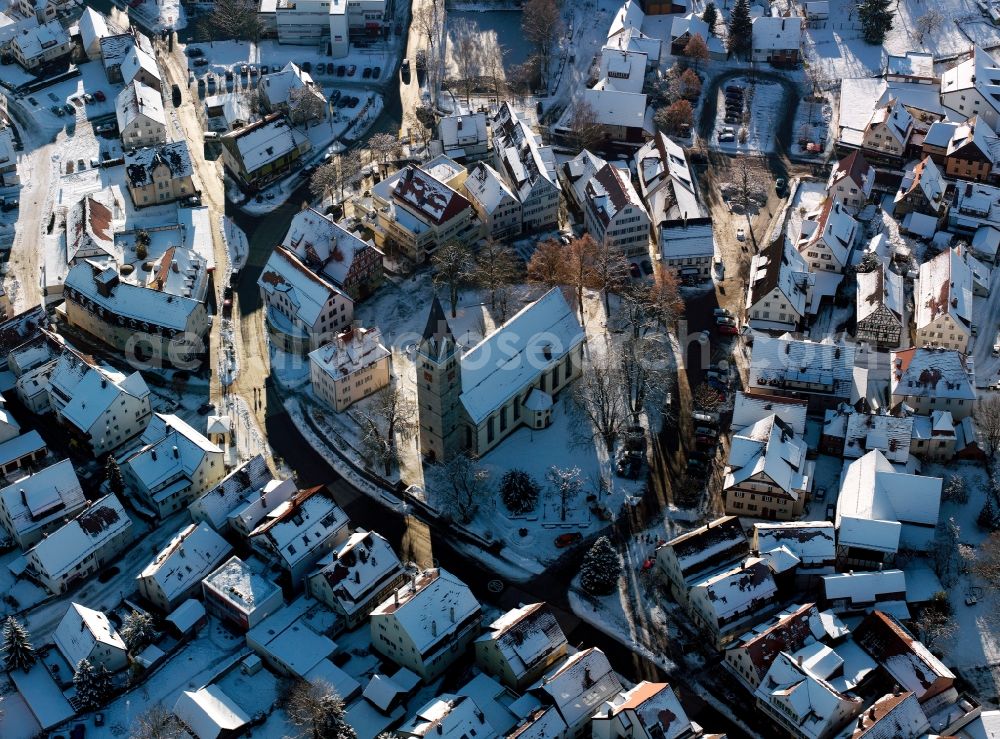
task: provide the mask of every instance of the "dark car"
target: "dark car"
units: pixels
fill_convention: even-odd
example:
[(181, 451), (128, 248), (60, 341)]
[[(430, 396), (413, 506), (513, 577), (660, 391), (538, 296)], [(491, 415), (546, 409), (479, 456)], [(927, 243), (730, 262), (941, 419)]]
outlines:
[(103, 102), (106, 100), (106, 96), (104, 92), (99, 90), (93, 93), (95, 99), (99, 102)]
[(362, 74), (363, 79), (370, 79), (371, 77), (371, 73), (372, 71), (370, 67), (365, 67)]
[(195, 194), (182, 199), (180, 203), (181, 207), (199, 207), (202, 203), (200, 195)]
[(653, 268), (649, 259), (645, 259), (641, 261), (640, 265), (644, 274), (649, 275), (653, 273)]
[(204, 56), (204, 52), (201, 48), (193, 47), (187, 47), (185, 50), (185, 54), (190, 57), (195, 58)]
[(86, 732), (86, 726), (81, 723), (76, 723), (73, 727), (69, 734), (70, 739), (84, 739)]
[(61, 117), (65, 115), (65, 111), (63, 110), (62, 106), (56, 105), (51, 106), (51, 111), (56, 115)]
[(739, 124), (741, 121), (741, 117), (739, 116), (728, 115), (724, 118), (724, 122), (728, 124)]
[(230, 67), (225, 72), (225, 78), (228, 80), (233, 80), (234, 76), (233, 71)]
[(76, 111), (72, 104), (67, 103), (63, 107), (67, 115), (75, 115)]
[(348, 67), (347, 72), (347, 76), (349, 76), (353, 77), (355, 74), (357, 70), (357, 66), (352, 64)]
[(215, 404), (210, 402), (206, 402), (201, 405), (197, 410), (199, 415), (206, 415), (215, 409)]
[[(316, 66), (316, 72), (319, 74), (325, 74), (327, 70), (327, 64), (323, 62), (319, 62)], [(307, 71), (309, 70), (304, 70)]]
[(336, 76), (340, 77), (344, 77), (346, 74), (346, 65), (338, 65), (336, 69)]
[(172, 84), (172, 102), (174, 107), (179, 107), (182, 102), (182, 96), (180, 88), (177, 84)]
[(372, 73), (372, 79), (379, 79), (381, 72), (381, 66), (377, 66), (373, 68)]
[(203, 57), (199, 57), (193, 62), (194, 66), (199, 67), (207, 66), (209, 63), (209, 61)]
[(557, 548), (565, 548), (573, 545), (582, 540), (582, 534), (578, 532), (573, 532), (569, 533), (565, 533), (557, 536), (554, 542)]
[(788, 188), (787, 179), (778, 177), (776, 180), (775, 185), (776, 193), (781, 197), (786, 196), (788, 192)]
[(112, 566), (103, 570), (98, 574), (97, 578), (100, 583), (106, 583), (121, 572), (117, 566)]
[(7, 199), (2, 199), (2, 205), (0, 205), (0, 209), (4, 212), (9, 212), (19, 208), (19, 200), (17, 199), (5, 198)]
[(330, 96), (330, 100), (331, 104), (335, 105), (338, 100), (340, 99), (342, 94), (340, 90), (334, 90), (333, 94)]
[(630, 263), (629, 269), (630, 275), (634, 278), (641, 278), (641, 272), (638, 264), (634, 263)]
[(730, 85), (725, 88), (725, 93), (738, 93), (742, 94), (744, 88), (740, 86), (736, 85)]

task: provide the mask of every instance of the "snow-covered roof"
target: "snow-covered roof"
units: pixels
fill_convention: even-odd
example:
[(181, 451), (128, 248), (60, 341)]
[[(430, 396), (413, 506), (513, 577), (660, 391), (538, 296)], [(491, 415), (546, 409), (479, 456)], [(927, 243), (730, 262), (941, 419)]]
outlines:
[(474, 202), (479, 204), (486, 213), (493, 214), (504, 201), (505, 197), (516, 201), (518, 198), (498, 172), (485, 162), (478, 162), (469, 172), (463, 186), (468, 195)]
[(187, 633), (199, 621), (207, 615), (204, 607), (201, 602), (193, 598), (188, 598), (166, 617), (166, 620), (173, 624), (181, 634)]
[(799, 315), (804, 315), (811, 276), (808, 265), (803, 257), (786, 239), (781, 238), (775, 240), (751, 258), (747, 305), (750, 310), (761, 301), (771, 295), (772, 291), (776, 288), (786, 297), (791, 308)]
[(902, 101), (894, 97), (877, 107), (872, 114), (867, 127), (868, 130), (881, 126), (902, 145), (907, 143), (914, 126), (914, 119)]
[(309, 354), (310, 361), (337, 382), (350, 375), (363, 370), (392, 355), (382, 343), (381, 331), (375, 327), (370, 329), (360, 328), (352, 328), (336, 336), (334, 340)]
[(132, 526), (131, 520), (120, 502), (114, 494), (110, 494), (94, 502), (75, 518), (38, 543), (27, 555), (34, 557), (49, 576), (56, 578), (70, 570), (109, 540), (123, 533)]
[[(980, 154), (988, 159), (993, 167), (1000, 158), (1000, 138), (989, 127), (985, 122), (981, 122), (978, 115), (974, 115), (964, 123), (956, 127), (952, 138), (947, 147), (946, 156), (956, 156), (960, 159), (969, 158)], [(962, 151), (967, 147), (976, 149), (977, 153)]]
[(781, 651), (794, 652), (807, 644), (823, 639), (827, 636), (817, 607), (813, 602), (800, 605), (792, 605), (765, 621), (758, 623), (749, 631), (738, 638), (728, 649), (744, 651), (752, 663), (758, 679), (763, 678), (773, 662)]
[[(942, 487), (942, 478), (899, 473), (880, 451), (873, 450), (846, 466), (837, 503), (836, 524), (842, 529), (844, 519), (910, 524), (929, 529), (932, 535), (938, 520)], [(890, 547), (895, 527), (880, 527), (885, 535), (869, 542), (869, 548)], [(869, 526), (868, 534), (874, 533)]]
[(195, 691), (183, 691), (173, 706), (173, 712), (194, 735), (198, 739), (215, 739), (224, 733), (228, 736), (244, 727), (250, 722), (250, 718), (234, 700), (224, 693), (220, 685), (212, 684)]
[(905, 464), (908, 460), (910, 447), (916, 425), (914, 416), (898, 415), (887, 415), (883, 413), (871, 413), (843, 404), (838, 408), (826, 410), (824, 421), (823, 434), (844, 439), (844, 458), (859, 458), (867, 452), (877, 449), (891, 461), (898, 464)]
[(897, 319), (901, 321), (903, 310), (903, 283), (902, 276), (890, 270), (884, 262), (880, 262), (879, 266), (870, 272), (857, 274), (856, 311), (856, 318), (859, 323), (870, 317), (883, 306), (889, 310)]
[(599, 69), (600, 78), (607, 81), (607, 84), (620, 91), (634, 93), (640, 93), (643, 87), (647, 62), (646, 53), (617, 48), (617, 46), (607, 46), (601, 49)]
[(806, 420), (808, 401), (803, 399), (787, 398), (775, 395), (763, 395), (750, 392), (736, 391), (732, 423), (732, 428), (746, 428), (767, 417), (774, 414), (792, 429), (795, 434), (801, 437), (805, 435)]
[(908, 108), (934, 114), (940, 117), (944, 114), (936, 85), (890, 81), (877, 77), (843, 78), (840, 88), (841, 101), (839, 121), (841, 141), (852, 146), (859, 146), (863, 143), (864, 133), (872, 119), (873, 106), (883, 106), (893, 99), (898, 99)]
[(553, 288), (536, 301), (523, 308), (507, 322), (463, 355), (461, 360), (462, 388), (461, 401), (473, 422), (479, 424), (491, 413), (529, 385), (543, 368), (556, 364), (586, 339), (576, 313), (559, 288)]
[(277, 246), (271, 254), (258, 280), (258, 284), (266, 293), (283, 293), (295, 310), (299, 319), (306, 325), (311, 327), (315, 325), (322, 311), (329, 301), (338, 296), (343, 300), (350, 302), (350, 298), (331, 282), (319, 276), (290, 251), (282, 246)]
[(600, 169), (591, 179), (585, 187), (586, 206), (595, 216), (595, 217), (607, 227), (624, 208), (631, 206), (645, 212), (645, 208), (631, 181), (629, 170), (609, 163)]
[(689, 12), (687, 15), (677, 15), (673, 16), (671, 24), (670, 35), (672, 41), (688, 33), (692, 35), (699, 34), (706, 43), (710, 35), (707, 23), (699, 16)]
[(590, 648), (575, 653), (547, 674), (530, 689), (534, 694), (547, 696), (545, 702), (552, 702), (570, 727), (576, 726), (594, 714), (602, 703), (622, 691), (623, 687), (604, 653), (599, 648)]
[(607, 85), (603, 86), (599, 83), (596, 87), (579, 91), (580, 99), (587, 103), (593, 109), (595, 118), (598, 123), (605, 126), (618, 126), (628, 128), (644, 129), (647, 98), (645, 94), (619, 90)]
[(928, 720), (921, 707), (914, 692), (896, 691), (881, 697), (858, 717), (851, 739), (861, 739), (888, 736), (923, 736), (929, 727)]
[(900, 202), (912, 194), (919, 192), (924, 198), (929, 206), (936, 208), (941, 204), (945, 191), (945, 184), (941, 171), (929, 156), (920, 161), (912, 163), (907, 166), (895, 197), (895, 202)]
[(109, 35), (101, 38), (100, 43), (102, 59), (105, 69), (121, 65), (121, 64), (129, 50), (135, 45), (136, 40), (131, 33)]
[(715, 245), (714, 232), (711, 218), (692, 218), (666, 221), (661, 221), (659, 225), (659, 248), (662, 259), (699, 258), (712, 258), (715, 254)]
[(955, 121), (942, 120), (933, 122), (924, 137), (923, 147), (935, 147), (946, 151), (954, 138), (956, 132), (962, 124)]
[(974, 373), (971, 361), (959, 351), (926, 347), (918, 347), (891, 353), (891, 392), (893, 396), (914, 396), (938, 399), (953, 399), (976, 400)]
[(697, 593), (702, 594), (704, 601), (712, 610), (717, 622), (721, 625), (731, 617), (749, 608), (766, 604), (776, 595), (777, 587), (770, 569), (764, 560), (757, 558), (750, 558), (744, 563), (727, 570), (712, 575), (692, 587), (692, 597)]
[(719, 568), (741, 561), (750, 551), (749, 543), (738, 518), (734, 516), (726, 516), (710, 522), (703, 526), (674, 538), (662, 546), (671, 550), (679, 565), (682, 575), (687, 582)]
[(802, 438), (797, 438), (793, 430), (774, 413), (733, 435), (723, 486), (727, 489), (761, 478), (766, 478), (795, 501), (810, 488), (812, 483), (810, 476), (812, 466), (806, 462), (807, 444)]
[(614, 34), (608, 36), (605, 47), (644, 53), (651, 64), (659, 64), (662, 50), (662, 40), (645, 34), (637, 26), (630, 26)]
[[(15, 670), (9, 673), (9, 677), (41, 728), (50, 729), (65, 723), (76, 714), (76, 709), (69, 703), (57, 682), (49, 673), (48, 667), (39, 660), (29, 671)], [(7, 708), (6, 721), (11, 721), (11, 709)]]
[(141, 49), (139, 46), (133, 45), (121, 62), (121, 71), (124, 83), (127, 84), (134, 80), (140, 72), (144, 72), (159, 81), (161, 76), (154, 56)]
[(247, 635), (248, 644), (264, 657), (270, 657), (284, 665), (298, 677), (303, 678), (336, 651), (337, 645), (310, 623), (314, 620), (332, 622), (334, 617), (326, 606), (306, 597), (300, 597), (291, 604), (280, 608), (249, 631)]
[(222, 450), (193, 428), (176, 416), (156, 413), (141, 438), (142, 447), (120, 462), (123, 470), (129, 470), (136, 481), (143, 486), (153, 500), (157, 501), (172, 492), (177, 480), (185, 480), (190, 484), (207, 456), (214, 456), (222, 463)]
[(19, 460), (28, 455), (38, 453), (46, 450), (47, 446), (37, 430), (32, 429), (0, 444), (0, 468), (13, 461)]
[(850, 397), (854, 383), (855, 345), (850, 343), (827, 341), (819, 342), (792, 338), (789, 334), (779, 337), (760, 336), (754, 341), (749, 375), (751, 388), (774, 386), (792, 390), (801, 389), (806, 392), (823, 392), (842, 397)]
[(649, 208), (652, 222), (657, 226), (663, 221), (687, 218), (698, 218), (704, 214), (699, 202), (695, 179), (682, 147), (658, 130), (652, 138), (638, 150), (634, 158), (640, 191)]
[(882, 595), (905, 594), (906, 588), (906, 580), (904, 572), (900, 570), (881, 570), (870, 572), (851, 572), (822, 576), (825, 598), (830, 601), (842, 599), (847, 599), (857, 606), (876, 603)]
[(226, 138), (234, 142), (244, 169), (248, 173), (253, 173), (293, 152), (307, 141), (305, 134), (292, 128), (284, 116), (277, 114), (272, 115), (230, 133)]
[[(110, 314), (133, 320), (138, 323), (178, 331), (186, 331), (191, 314), (203, 305), (197, 300), (120, 281), (116, 268), (85, 260), (71, 268), (64, 282), (66, 288), (76, 291), (95, 307), (89, 310), (103, 309)], [(106, 286), (103, 291), (99, 285)]]
[(566, 646), (567, 642), (565, 635), (549, 609), (542, 603), (534, 603), (511, 609), (489, 625), (488, 630), (478, 641), (495, 641), (497, 647), (510, 667), (514, 675), (523, 676), (534, 666), (554, 652)]
[(451, 737), (495, 737), (499, 735), (474, 700), (466, 696), (443, 694), (433, 698), (416, 712), (399, 730), (409, 737), (432, 737), (436, 736)]
[(407, 165), (375, 186), (375, 190), (383, 199), (394, 202), (414, 214), (425, 225), (441, 226), (472, 207), (470, 202), (462, 195), (424, 170), (414, 165)]
[(282, 246), (292, 253), (303, 263), (312, 269), (320, 272), (337, 286), (343, 287), (346, 282), (351, 268), (357, 256), (367, 249), (375, 249), (371, 243), (362, 240), (339, 225), (331, 218), (312, 208), (305, 208), (296, 213), (282, 242)]
[(633, 687), (616, 695), (605, 703), (592, 717), (594, 722), (611, 719), (625, 712), (627, 716), (625, 727), (636, 721), (645, 731), (645, 736), (661, 739), (681, 739), (694, 735), (695, 731), (677, 696), (667, 683), (654, 683), (644, 680)]
[(103, 612), (91, 609), (73, 602), (60, 622), (53, 634), (53, 641), (74, 670), (81, 659), (89, 658), (98, 644), (126, 652), (126, 646), (122, 638)]
[(908, 50), (904, 55), (889, 54), (887, 58), (886, 73), (888, 77), (895, 76), (918, 78), (927, 78), (932, 79), (936, 78), (934, 71), (934, 56), (930, 53)]
[(971, 58), (944, 72), (941, 77), (940, 93), (944, 94), (974, 89), (981, 95), (984, 100), (996, 110), (1000, 112), (1000, 64), (988, 53), (977, 45), (973, 50), (973, 54)]
[(826, 197), (819, 209), (807, 214), (801, 225), (801, 232), (796, 246), (800, 253), (818, 244), (823, 244), (828, 248), (839, 265), (846, 266), (853, 243), (858, 232), (858, 223), (846, 210), (840, 201)]
[(800, 46), (802, 37), (802, 18), (797, 16), (783, 17), (762, 16), (752, 20), (752, 44), (754, 50), (798, 50)]
[(250, 533), (251, 543), (260, 544), (277, 555), (289, 568), (307, 558), (318, 549), (328, 546), (330, 538), (349, 525), (347, 515), (324, 486), (318, 486), (299, 491), (288, 500), (280, 504), (265, 515), (264, 520)]
[(20, 537), (67, 515), (73, 515), (85, 505), (86, 501), (72, 462), (64, 459), (16, 481), (0, 490), (0, 499), (14, 535)]
[(407, 633), (418, 653), (425, 654), (441, 642), (448, 639), (453, 632), (480, 613), (480, 605), (466, 584), (445, 570), (438, 568), (426, 570), (404, 585), (372, 611), (373, 618), (383, 616), (395, 618), (402, 630)]
[(212, 590), (215, 595), (247, 614), (253, 612), (257, 605), (266, 600), (279, 590), (278, 586), (255, 572), (237, 556), (233, 556), (202, 581), (204, 586)]
[(807, 739), (814, 739), (831, 735), (862, 708), (862, 699), (839, 692), (830, 683), (814, 674), (806, 665), (800, 665), (789, 652), (781, 652), (776, 658), (755, 692), (758, 699), (771, 705), (780, 706), (784, 718), (797, 727), (797, 734)]
[(98, 256), (102, 258), (114, 256), (114, 236), (112, 223), (113, 217), (110, 208), (89, 194), (72, 205), (67, 212), (66, 231), (67, 262), (72, 263), (80, 257)]
[(753, 533), (753, 546), (758, 552), (763, 553), (779, 547), (786, 547), (805, 564), (832, 563), (835, 558), (835, 536), (833, 523), (825, 521), (805, 521), (801, 522), (755, 523)]
[(293, 90), (305, 87), (312, 87), (314, 83), (310, 75), (293, 62), (289, 61), (279, 72), (262, 75), (258, 84), (261, 91), (272, 106), (289, 101), (290, 96)]
[(552, 188), (560, 189), (556, 172), (556, 162), (554, 153), (551, 147), (543, 145), (540, 138), (516, 112), (508, 102), (503, 102), (492, 120), (493, 146), (496, 159), (500, 169), (522, 202), (531, 194), (538, 181), (546, 181)]
[(92, 45), (110, 34), (104, 15), (90, 6), (86, 6), (78, 21), (78, 26), (81, 38), (82, 45), (85, 50), (89, 50)]
[(165, 597), (170, 600), (190, 589), (216, 568), (232, 549), (227, 542), (206, 523), (192, 523), (181, 529), (141, 572), (136, 579), (150, 579), (156, 582)]
[(146, 117), (155, 122), (165, 126), (166, 122), (161, 94), (156, 90), (140, 81), (136, 80), (126, 86), (119, 94), (116, 100), (116, 113), (119, 130), (123, 132), (135, 120), (141, 115)]
[(631, 28), (640, 29), (642, 25), (645, 15), (638, 2), (631, 0), (627, 0), (617, 11), (610, 25), (608, 33), (608, 38), (615, 36)]
[(919, 274), (914, 299), (916, 311), (915, 324), (918, 331), (937, 321), (944, 314), (950, 315), (955, 322), (956, 327), (970, 328), (972, 321), (973, 293), (973, 279), (972, 272), (966, 260), (967, 252), (963, 247), (953, 247), (942, 252), (932, 259), (920, 265)]
[(167, 168), (172, 179), (180, 179), (192, 176), (193, 168), (187, 141), (181, 140), (142, 148), (125, 154), (125, 162), (126, 174), (132, 186), (143, 187), (152, 183), (153, 179), (153, 173), (158, 167), (163, 166)]
[(911, 691), (922, 701), (950, 687), (956, 676), (922, 643), (916, 639), (892, 616), (878, 609), (867, 616), (855, 630), (853, 636), (856, 642), (880, 664), (904, 690)]
[(584, 202), (586, 195), (585, 189), (587, 184), (596, 173), (608, 163), (596, 155), (585, 149), (572, 159), (562, 164), (561, 169), (561, 176), (566, 184), (572, 188), (575, 201), (579, 204)]
[(841, 179), (847, 178), (862, 192), (867, 196), (871, 193), (875, 178), (875, 170), (864, 157), (860, 149), (852, 152), (839, 161), (833, 168), (827, 183), (828, 190)]
[(110, 434), (110, 429), (94, 428), (98, 420), (114, 403), (123, 401), (123, 395), (140, 400), (149, 396), (150, 391), (138, 370), (127, 376), (109, 367), (94, 364), (76, 352), (67, 349), (58, 359), (49, 378), (49, 395), (52, 406), (57, 409), (61, 419), (95, 440)]
[(403, 566), (387, 540), (376, 532), (356, 530), (340, 548), (319, 563), (321, 568), (317, 574), (323, 578), (329, 586), (334, 598), (345, 613), (352, 614), (365, 604), (369, 598), (383, 588), (387, 582), (403, 572)]
[(485, 113), (460, 113), (442, 117), (438, 123), (438, 132), (445, 154), (451, 152), (457, 156), (464, 155), (464, 146), (478, 145), (485, 146), (488, 140), (487, 120)]
[(192, 512), (197, 511), (197, 517), (206, 520), (217, 530), (223, 527), (230, 512), (239, 505), (251, 499), (260, 497), (265, 484), (271, 480), (272, 476), (263, 455), (258, 454), (231, 472), (227, 476), (190, 505)]
[(23, 57), (29, 60), (33, 59), (41, 55), (54, 46), (69, 44), (70, 39), (67, 31), (58, 20), (52, 20), (45, 23), (29, 28), (22, 29), (21, 33), (15, 36), (12, 41), (20, 50)]

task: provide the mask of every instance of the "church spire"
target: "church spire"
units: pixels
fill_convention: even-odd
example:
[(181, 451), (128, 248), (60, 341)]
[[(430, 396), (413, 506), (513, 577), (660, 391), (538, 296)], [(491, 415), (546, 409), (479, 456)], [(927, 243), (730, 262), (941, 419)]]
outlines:
[(433, 358), (439, 358), (443, 353), (452, 351), (456, 344), (454, 337), (449, 326), (445, 312), (437, 295), (434, 295), (432, 302), (427, 323), (424, 330), (420, 348), (422, 352)]

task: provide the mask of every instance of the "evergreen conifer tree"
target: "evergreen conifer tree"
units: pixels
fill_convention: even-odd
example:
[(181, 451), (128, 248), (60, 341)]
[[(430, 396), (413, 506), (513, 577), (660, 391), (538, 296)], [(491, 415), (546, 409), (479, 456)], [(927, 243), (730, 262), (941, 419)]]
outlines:
[(501, 481), (500, 488), (501, 497), (504, 504), (512, 513), (519, 514), (526, 513), (534, 509), (537, 503), (539, 494), (539, 486), (528, 473), (519, 469), (512, 469), (505, 473)]
[(23, 669), (26, 673), (37, 660), (27, 629), (16, 619), (9, 615), (4, 624), (2, 635), (2, 650), (4, 654), (4, 664), (6, 670)]
[(619, 579), (622, 567), (619, 555), (610, 542), (607, 537), (600, 537), (586, 554), (584, 558), (581, 570), (581, 585), (587, 592), (597, 595), (605, 595), (611, 593)]
[(710, 35), (716, 35), (715, 27), (718, 20), (718, 13), (717, 8), (714, 2), (708, 2), (706, 5), (702, 15), (702, 20), (707, 24)]
[(748, 0), (736, 0), (730, 18), (727, 42), (728, 51), (732, 54), (746, 53), (751, 49), (752, 41), (752, 22)]
[(895, 13), (890, 9), (891, 0), (862, 0), (858, 7), (858, 15), (862, 28), (862, 34), (865, 41), (869, 44), (878, 45), (882, 44), (892, 27)]
[(106, 464), (106, 477), (109, 491), (119, 497), (125, 492), (125, 485), (121, 470), (117, 462), (114, 457), (109, 455)]

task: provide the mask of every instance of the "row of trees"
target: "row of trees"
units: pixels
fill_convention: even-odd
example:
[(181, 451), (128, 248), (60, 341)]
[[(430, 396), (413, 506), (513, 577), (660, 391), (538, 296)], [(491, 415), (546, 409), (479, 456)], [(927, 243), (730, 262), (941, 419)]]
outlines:
[(490, 310), (501, 324), (506, 321), (512, 302), (511, 288), (521, 277), (521, 268), (519, 260), (512, 247), (489, 237), (475, 252), (468, 243), (452, 242), (444, 245), (432, 256), (432, 263), (435, 269), (433, 280), (436, 287), (447, 291), (451, 317), (456, 317), (459, 292), (462, 288), (472, 286), (483, 290), (488, 294)]

